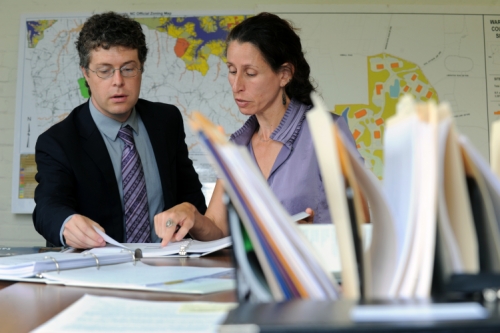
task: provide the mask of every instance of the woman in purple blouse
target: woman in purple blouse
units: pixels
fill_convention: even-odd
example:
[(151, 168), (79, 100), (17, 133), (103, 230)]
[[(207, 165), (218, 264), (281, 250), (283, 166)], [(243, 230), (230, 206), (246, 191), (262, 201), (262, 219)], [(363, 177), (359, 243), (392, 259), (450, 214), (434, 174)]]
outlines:
[[(245, 20), (234, 28), (228, 36), (226, 53), (229, 79), (235, 101), (242, 113), (250, 117), (242, 127), (229, 138), (238, 145), (246, 145), (272, 190), (290, 215), (305, 211), (311, 216), (301, 223), (332, 223), (329, 211), (319, 168), (309, 128), (305, 115), (312, 105), (310, 94), (315, 90), (310, 78), (310, 67), (305, 58), (300, 39), (289, 22), (269, 13), (261, 13)], [(191, 204), (185, 203), (172, 208), (171, 219), (182, 227), (174, 237), (179, 240), (192, 228), (205, 231), (206, 236), (203, 240), (216, 239), (228, 235), (228, 228), (226, 218), (226, 209), (222, 201), (223, 185), (218, 180), (206, 214), (202, 216)], [(166, 221), (154, 219), (158, 235), (162, 234), (165, 244), (172, 236), (174, 228), (165, 227)], [(344, 118), (331, 114), (346, 138), (355, 144)]]

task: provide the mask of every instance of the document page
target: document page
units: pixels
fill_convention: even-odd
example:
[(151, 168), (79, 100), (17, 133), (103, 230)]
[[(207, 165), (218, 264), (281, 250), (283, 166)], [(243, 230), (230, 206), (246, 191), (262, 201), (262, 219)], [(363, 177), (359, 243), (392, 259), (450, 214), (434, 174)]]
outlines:
[(235, 281), (232, 276), (234, 269), (230, 268), (206, 267), (192, 267), (184, 266), (180, 267), (164, 266), (151, 266), (138, 261), (135, 265), (131, 263), (103, 266), (98, 269), (94, 267), (70, 270), (58, 272), (47, 272), (42, 274), (47, 283), (57, 283), (66, 285), (91, 287), (165, 291), (172, 292), (193, 293), (200, 294), (219, 291), (230, 290), (235, 288)]
[(237, 306), (237, 303), (193, 302), (176, 302), (136, 300), (111, 297), (104, 297), (85, 295), (78, 301), (44, 324), (35, 329), (32, 333), (49, 333), (118, 332), (125, 332), (129, 333), (138, 332), (144, 333), (153, 332), (216, 332), (219, 324), (223, 321), (228, 311)]
[(94, 228), (97, 233), (102, 236), (104, 240), (108, 243), (105, 247), (98, 248), (94, 248), (83, 253), (90, 252), (94, 254), (118, 253), (124, 250), (130, 251), (141, 250), (142, 257), (182, 256), (197, 257), (231, 246), (231, 237), (229, 236), (217, 240), (209, 241), (200, 241), (192, 239), (184, 239), (180, 241), (172, 241), (162, 248), (160, 243), (120, 243), (107, 235), (95, 226)]
[[(318, 254), (324, 261), (325, 266), (330, 272), (337, 273), (341, 272), (340, 256), (335, 231), (335, 225), (331, 224), (298, 224), (299, 228), (307, 239), (316, 250)], [(372, 224), (365, 224), (362, 229), (363, 233), (363, 247), (366, 252), (369, 248), (371, 239)]]

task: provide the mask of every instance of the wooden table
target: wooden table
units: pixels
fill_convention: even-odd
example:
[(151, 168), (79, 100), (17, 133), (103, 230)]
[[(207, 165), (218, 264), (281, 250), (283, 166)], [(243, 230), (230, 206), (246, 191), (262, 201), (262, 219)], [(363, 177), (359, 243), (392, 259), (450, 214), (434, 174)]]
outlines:
[[(74, 287), (47, 285), (40, 283), (28, 283), (4, 281), (0, 281), (0, 333), (7, 332), (13, 332), (20, 333), (32, 330), (56, 315), (76, 301), (85, 294), (101, 296), (110, 296), (144, 300), (173, 301), (199, 301), (232, 302), (236, 301), (235, 291), (229, 291), (203, 295), (192, 295), (173, 293), (153, 292), (109, 289)], [(144, 263), (163, 266), (186, 266), (209, 267), (232, 267), (230, 250), (223, 250), (200, 258), (176, 258), (142, 259)]]

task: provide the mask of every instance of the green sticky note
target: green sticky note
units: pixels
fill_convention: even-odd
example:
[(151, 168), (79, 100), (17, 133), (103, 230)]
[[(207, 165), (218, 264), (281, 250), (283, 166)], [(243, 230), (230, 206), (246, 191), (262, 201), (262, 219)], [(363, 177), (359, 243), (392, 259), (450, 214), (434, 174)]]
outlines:
[(86, 81), (85, 78), (81, 78), (77, 80), (79, 81), (78, 82), (81, 95), (85, 98), (89, 98), (90, 96), (89, 91), (86, 85)]

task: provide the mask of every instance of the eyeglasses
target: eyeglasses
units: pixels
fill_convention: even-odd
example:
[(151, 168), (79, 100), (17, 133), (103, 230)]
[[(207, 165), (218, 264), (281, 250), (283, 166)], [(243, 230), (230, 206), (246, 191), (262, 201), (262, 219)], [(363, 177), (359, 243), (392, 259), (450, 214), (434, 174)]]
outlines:
[(96, 70), (91, 70), (93, 69), (87, 68), (87, 69), (93, 72), (100, 78), (105, 79), (109, 78), (113, 76), (116, 70), (119, 70), (121, 75), (124, 77), (134, 77), (138, 75), (138, 74), (144, 70), (141, 67), (140, 69), (134, 66), (131, 66), (127, 65), (118, 69), (106, 67), (100, 68)]

